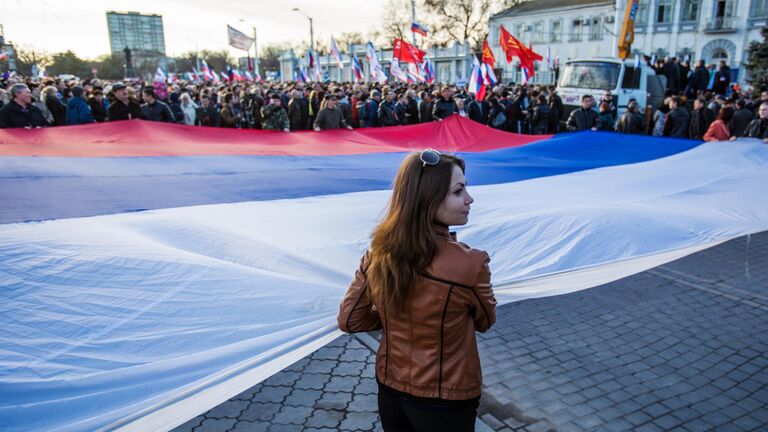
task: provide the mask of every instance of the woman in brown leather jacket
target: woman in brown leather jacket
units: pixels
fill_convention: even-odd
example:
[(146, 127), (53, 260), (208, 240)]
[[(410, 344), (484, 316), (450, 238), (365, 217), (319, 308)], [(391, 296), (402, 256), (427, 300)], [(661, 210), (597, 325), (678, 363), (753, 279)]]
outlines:
[(495, 300), (491, 286), (488, 254), (456, 241), (455, 233), (449, 232), (449, 225), (466, 225), (473, 198), (467, 193), (463, 159), (429, 150), (407, 156), (397, 174), (387, 215), (374, 231), (370, 248), (364, 256), (340, 307), (338, 322), (340, 329), (347, 332), (358, 332), (382, 329), (382, 339), (377, 353), (376, 376), (379, 386), (379, 413), (384, 431), (473, 431), (481, 391), (482, 377), (475, 333), (487, 331), (495, 321)]

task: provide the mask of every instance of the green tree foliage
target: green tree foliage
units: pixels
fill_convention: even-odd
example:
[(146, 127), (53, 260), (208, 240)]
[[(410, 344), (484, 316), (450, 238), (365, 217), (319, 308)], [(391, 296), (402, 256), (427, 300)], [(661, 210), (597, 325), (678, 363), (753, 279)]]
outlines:
[(753, 87), (762, 91), (768, 90), (768, 26), (764, 26), (761, 31), (763, 37), (763, 41), (753, 41), (749, 44), (748, 51), (748, 59), (745, 67), (749, 75), (748, 81)]
[(51, 63), (47, 68), (47, 72), (49, 75), (72, 74), (83, 78), (92, 76), (91, 67), (87, 62), (79, 57), (72, 50), (67, 50), (67, 51), (53, 54), (51, 57)]
[(123, 79), (125, 72), (125, 56), (121, 53), (119, 54), (112, 54), (100, 56), (96, 61), (91, 62), (92, 67), (96, 68), (98, 77), (103, 79), (116, 80)]

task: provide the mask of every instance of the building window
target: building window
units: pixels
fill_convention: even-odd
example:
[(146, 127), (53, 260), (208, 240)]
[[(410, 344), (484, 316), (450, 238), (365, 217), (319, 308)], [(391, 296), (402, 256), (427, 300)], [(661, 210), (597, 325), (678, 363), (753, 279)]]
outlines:
[(683, 8), (682, 12), (681, 21), (684, 22), (693, 22), (698, 21), (699, 10), (701, 1), (699, 0), (684, 0), (682, 8)]
[(569, 41), (581, 41), (581, 18), (576, 18), (571, 21), (570, 33)]
[(668, 24), (672, 22), (673, 0), (659, 0), (657, 5), (656, 24)]
[(550, 42), (560, 42), (561, 40), (562, 28), (562, 20), (557, 20), (551, 22)]
[(543, 29), (544, 25), (543, 21), (538, 21), (534, 23), (533, 30), (533, 41), (536, 42), (540, 42), (538, 43), (544, 42), (544, 38)]
[(638, 11), (635, 20), (635, 26), (641, 27), (646, 25), (648, 21), (649, 0), (639, 0)]
[(492, 31), (492, 42), (494, 45), (498, 45), (498, 41), (500, 40), (500, 31), (499, 26), (493, 26)]
[(768, 0), (752, 0), (752, 3), (750, 13), (750, 18), (763, 18), (768, 17)]
[(600, 16), (591, 18), (590, 35), (590, 40), (598, 40), (602, 38), (602, 33), (601, 18)]
[(726, 50), (722, 49), (717, 49), (711, 54), (712, 63), (719, 63), (720, 61), (724, 61), (728, 64), (728, 53)]

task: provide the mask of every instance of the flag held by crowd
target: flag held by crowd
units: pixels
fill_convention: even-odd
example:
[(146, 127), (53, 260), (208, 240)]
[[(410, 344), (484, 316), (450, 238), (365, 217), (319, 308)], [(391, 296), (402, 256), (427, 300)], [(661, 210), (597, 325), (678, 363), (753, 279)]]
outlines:
[(408, 43), (401, 39), (393, 39), (393, 58), (397, 58), (400, 62), (409, 63), (422, 63), (425, 56), (426, 52), (413, 45)]
[(380, 63), (376, 52), (373, 43), (368, 42), (366, 46), (367, 49), (366, 54), (367, 59), (369, 63), (370, 75), (372, 81), (374, 81), (384, 84), (387, 80), (387, 76)]
[(254, 42), (254, 38), (250, 37), (236, 29), (228, 25), (227, 27), (229, 44), (231, 46), (243, 50), (248, 51)]
[(428, 29), (426, 26), (422, 25), (417, 22), (413, 21), (415, 22), (412, 22), (411, 31), (414, 33), (420, 34), (421, 36), (426, 37), (428, 34)]
[(518, 57), (523, 75), (526, 82), (534, 75), (534, 61), (539, 61), (544, 60), (542, 56), (536, 53), (530, 48), (521, 43), (516, 37), (509, 33), (502, 24), (500, 27), (500, 44), (505, 54), (507, 62), (510, 63), (514, 57)]
[(337, 46), (335, 39), (331, 36), (331, 46), (330, 50), (331, 54), (337, 63), (339, 68), (339, 69), (343, 69), (343, 63), (342, 59), (341, 54)]
[(351, 68), (352, 73), (353, 77), (353, 81), (360, 82), (358, 81), (363, 81), (364, 77), (363, 76), (363, 70), (361, 65), (357, 56), (353, 54)]

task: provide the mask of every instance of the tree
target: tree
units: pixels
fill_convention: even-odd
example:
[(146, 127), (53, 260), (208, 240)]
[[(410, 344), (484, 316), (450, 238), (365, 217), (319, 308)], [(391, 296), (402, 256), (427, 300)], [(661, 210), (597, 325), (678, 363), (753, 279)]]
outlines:
[(337, 44), (340, 50), (347, 52), (349, 51), (351, 45), (355, 45), (360, 46), (366, 44), (366, 41), (361, 32), (342, 32), (340, 36), (337, 39)]
[(410, 27), (411, 21), (411, 4), (409, 0), (388, 0), (385, 5), (383, 14), (380, 20), (380, 31), (375, 39), (377, 44), (390, 47), (394, 38), (409, 40), (411, 35)]
[(205, 60), (209, 67), (213, 68), (217, 72), (226, 72), (229, 65), (235, 64), (235, 61), (227, 50), (220, 50), (216, 51), (206, 50), (200, 51), (200, 60)]
[(51, 58), (51, 64), (47, 68), (47, 72), (49, 75), (72, 74), (83, 78), (91, 76), (91, 71), (89, 66), (86, 61), (80, 58), (72, 51), (68, 49), (68, 51), (53, 54)]
[(45, 51), (37, 49), (33, 47), (24, 46), (18, 48), (16, 51), (16, 69), (19, 74), (29, 76), (32, 72), (33, 65), (44, 66), (51, 63), (51, 55)]
[(99, 78), (114, 80), (122, 79), (125, 73), (125, 56), (121, 53), (119, 54), (109, 54), (100, 56), (96, 61), (92, 63), (92, 66), (97, 69)]
[(261, 72), (268, 70), (274, 71), (279, 70), (280, 66), (279, 60), (281, 52), (288, 51), (292, 48), (289, 43), (278, 43), (267, 45), (262, 47), (259, 54), (259, 64)]
[(749, 75), (748, 82), (756, 89), (763, 91), (768, 90), (768, 26), (764, 26), (761, 30), (763, 41), (751, 41), (748, 48), (748, 59), (745, 67)]

